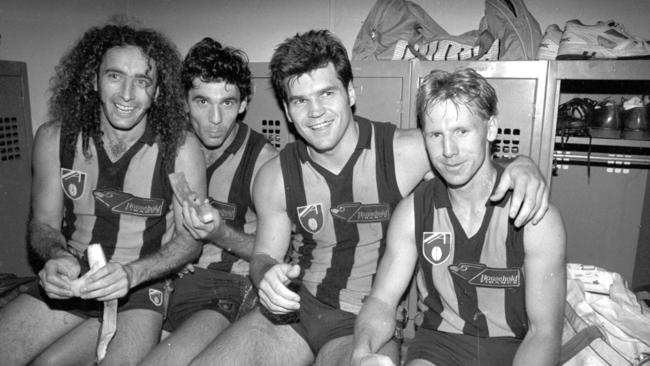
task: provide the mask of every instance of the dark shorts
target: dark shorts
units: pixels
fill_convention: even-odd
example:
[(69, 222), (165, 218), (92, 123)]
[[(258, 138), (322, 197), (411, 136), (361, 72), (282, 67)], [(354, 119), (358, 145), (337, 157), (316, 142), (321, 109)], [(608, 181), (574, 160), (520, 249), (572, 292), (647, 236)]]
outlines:
[(516, 351), (521, 343), (520, 339), (505, 337), (484, 338), (461, 334), (455, 334), (419, 328), (412, 342), (409, 346), (406, 359), (406, 363), (416, 359), (422, 359), (431, 362), (437, 366), (494, 366), (511, 365)]
[(176, 329), (192, 315), (198, 311), (206, 309), (216, 311), (228, 319), (231, 323), (252, 309), (257, 301), (255, 292), (248, 277), (233, 274), (218, 270), (195, 267), (193, 273), (189, 273), (180, 278), (176, 278), (172, 284), (173, 290), (171, 294), (167, 316), (164, 326), (164, 330), (171, 331)]
[[(154, 311), (164, 316), (165, 313), (166, 301), (169, 292), (166, 280), (159, 280), (144, 283), (134, 288), (125, 297), (118, 299), (118, 312), (136, 309), (146, 309)], [(34, 282), (26, 291), (26, 293), (44, 302), (53, 310), (63, 310), (85, 318), (100, 317), (103, 309), (103, 303), (95, 300), (87, 300), (78, 298), (62, 299), (50, 299), (38, 282)]]
[(299, 314), (299, 322), (291, 324), (292, 328), (308, 343), (315, 356), (325, 344), (333, 339), (354, 334), (354, 325), (356, 318), (355, 314), (334, 308), (321, 302), (312, 295), (304, 288), (304, 287), (300, 287), (299, 294), (301, 298)]

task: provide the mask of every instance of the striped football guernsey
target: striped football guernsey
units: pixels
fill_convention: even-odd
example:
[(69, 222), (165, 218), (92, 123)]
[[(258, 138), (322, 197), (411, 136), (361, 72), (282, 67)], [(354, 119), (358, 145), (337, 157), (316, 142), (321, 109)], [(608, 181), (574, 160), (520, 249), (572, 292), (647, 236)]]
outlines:
[(127, 263), (156, 251), (173, 236), (174, 228), (172, 190), (163, 163), (162, 156), (153, 131), (148, 125), (142, 137), (130, 147), (118, 161), (111, 162), (104, 148), (95, 144), (91, 139), (89, 143), (89, 150), (92, 156), (88, 158), (83, 155), (81, 135), (78, 139), (74, 156), (64, 146), (62, 138), (60, 144), (61, 184), (64, 194), (64, 212), (62, 231), (71, 246), (83, 252), (91, 243), (100, 243), (108, 260)]
[[(262, 135), (250, 129), (247, 125), (239, 122), (238, 130), (234, 139), (221, 156), (207, 168), (208, 186), (208, 194), (213, 199), (212, 203), (219, 211), (222, 218), (232, 227), (249, 234), (255, 233), (256, 227), (256, 215), (254, 211), (250, 192), (255, 166), (261, 151), (268, 142)], [(248, 275), (249, 269), (249, 263), (215, 245), (208, 244), (203, 246), (203, 251), (198, 262), (199, 267), (216, 269), (241, 275)]]
[(305, 143), (301, 140), (288, 145), (280, 154), (288, 215), (292, 221), (293, 233), (293, 261), (301, 266), (301, 280), (306, 289), (322, 302), (336, 308), (357, 314), (364, 298), (369, 294), (377, 267), (377, 263), (385, 248), (385, 235), (392, 210), (401, 198), (395, 175), (393, 148), (394, 125), (387, 123), (378, 123), (355, 117), (359, 127), (359, 137), (356, 149), (343, 169), (337, 176), (316, 163), (309, 156)]
[[(509, 196), (498, 203), (487, 202), (486, 212), (480, 228), (473, 237), (468, 238), (453, 211), (444, 182), (437, 178), (419, 186), (414, 193), (415, 238), (419, 255), (419, 269), (417, 277), (418, 290), (425, 306), (423, 328), (483, 337), (510, 337), (523, 338), (527, 331), (527, 320), (524, 298), (525, 291), (523, 268), (524, 257), (523, 230), (516, 229), (508, 217)], [(503, 170), (498, 166), (497, 182)]]

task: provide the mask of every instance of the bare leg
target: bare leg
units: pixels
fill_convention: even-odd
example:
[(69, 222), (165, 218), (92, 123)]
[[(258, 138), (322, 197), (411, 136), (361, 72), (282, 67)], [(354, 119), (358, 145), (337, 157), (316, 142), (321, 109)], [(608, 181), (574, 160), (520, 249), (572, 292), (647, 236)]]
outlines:
[(99, 326), (99, 322), (96, 318), (91, 318), (86, 320), (78, 326), (60, 338), (43, 352), (38, 357), (30, 366), (66, 365), (94, 365), (96, 358), (96, 348)]
[(181, 324), (181, 326), (172, 333), (154, 348), (152, 352), (147, 355), (141, 366), (170, 365), (186, 365), (218, 335), (231, 323), (221, 314), (212, 310), (202, 310), (195, 313), (189, 318)]
[[(353, 335), (349, 335), (331, 340), (325, 344), (319, 352), (316, 359), (315, 366), (336, 366), (349, 365), (350, 363), (352, 351), (354, 346)], [(400, 365), (400, 352), (398, 343), (391, 340), (380, 349), (378, 353), (390, 357), (395, 365)]]
[(81, 323), (85, 319), (64, 311), (52, 310), (43, 302), (27, 294), (22, 294), (0, 310), (0, 323), (2, 327), (0, 334), (0, 365), (23, 365), (28, 363), (36, 356), (62, 336)]
[(304, 366), (311, 365), (314, 360), (311, 350), (305, 340), (288, 325), (274, 325), (261, 315), (259, 309), (255, 309), (223, 331), (203, 352), (192, 361), (192, 366), (209, 365), (249, 366), (253, 365)]
[[(107, 349), (107, 354), (101, 365), (136, 365), (159, 340), (162, 321), (162, 316), (154, 311), (139, 309), (135, 309), (118, 313), (117, 330)], [(96, 358), (96, 347), (101, 323), (95, 317), (87, 320), (62, 337), (38, 357), (33, 366), (44, 365), (94, 365)]]
[(117, 330), (113, 339), (109, 344), (106, 357), (100, 365), (134, 365), (141, 361), (151, 350), (155, 345), (159, 343), (162, 324), (162, 315), (152, 310), (140, 309), (133, 309), (118, 313)]

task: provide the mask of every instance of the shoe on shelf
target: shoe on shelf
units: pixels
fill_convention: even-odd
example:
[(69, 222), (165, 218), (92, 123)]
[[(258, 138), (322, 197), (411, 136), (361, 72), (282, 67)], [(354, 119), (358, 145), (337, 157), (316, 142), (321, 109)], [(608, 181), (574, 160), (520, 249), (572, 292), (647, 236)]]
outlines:
[(566, 23), (564, 32), (559, 44), (557, 60), (566, 60), (605, 59), (650, 59), (650, 41), (644, 40), (639, 37), (629, 34), (622, 25), (613, 21), (600, 21), (593, 25), (585, 25), (577, 19), (570, 20)]
[(624, 99), (621, 113), (621, 117), (623, 130), (622, 135), (624, 139), (643, 140), (650, 140), (650, 133), (648, 121), (648, 107), (644, 105), (642, 97), (635, 96), (628, 99)]
[(559, 45), (563, 32), (557, 24), (550, 24), (546, 29), (539, 46), (537, 58), (540, 60), (555, 60), (557, 56), (558, 52)]
[(570, 136), (585, 137), (589, 137), (589, 122), (593, 115), (596, 101), (588, 98), (574, 98), (562, 104), (558, 107), (558, 115), (557, 120), (556, 135), (562, 137), (562, 141), (565, 142)]
[(590, 123), (590, 132), (593, 138), (615, 138), (617, 139), (621, 137), (620, 108), (619, 104), (611, 98), (606, 98), (594, 106), (594, 111)]

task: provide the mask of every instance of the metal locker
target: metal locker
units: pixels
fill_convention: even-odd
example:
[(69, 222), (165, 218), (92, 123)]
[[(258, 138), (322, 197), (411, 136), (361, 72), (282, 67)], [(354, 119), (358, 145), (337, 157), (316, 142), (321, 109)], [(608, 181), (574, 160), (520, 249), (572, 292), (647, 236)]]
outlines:
[(22, 62), (0, 61), (0, 222), (0, 273), (14, 273), (18, 275), (32, 275), (33, 272), (29, 265), (26, 240), (27, 227), (30, 205), (32, 132), (29, 101), (26, 64)]

